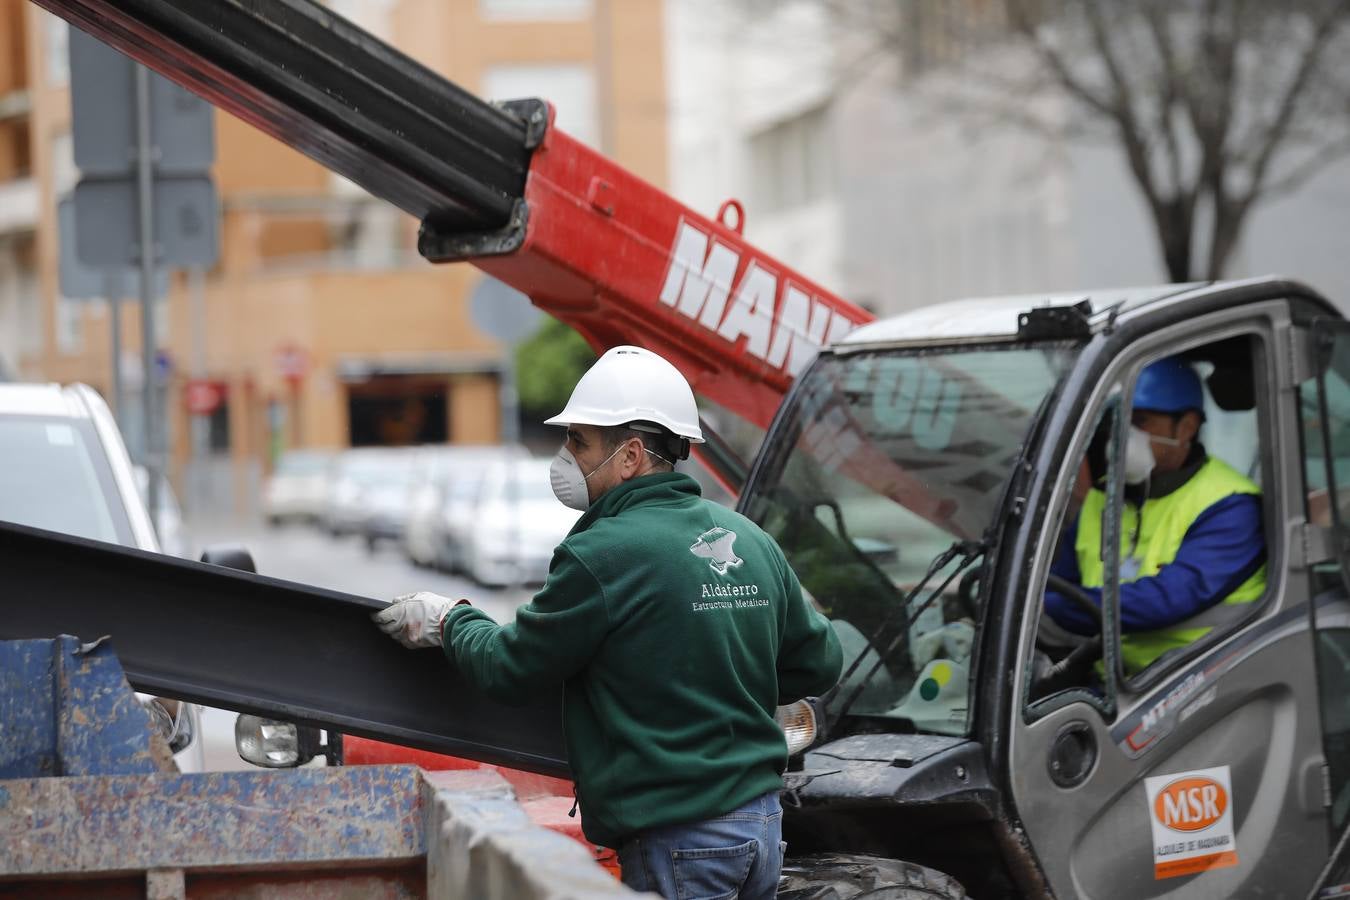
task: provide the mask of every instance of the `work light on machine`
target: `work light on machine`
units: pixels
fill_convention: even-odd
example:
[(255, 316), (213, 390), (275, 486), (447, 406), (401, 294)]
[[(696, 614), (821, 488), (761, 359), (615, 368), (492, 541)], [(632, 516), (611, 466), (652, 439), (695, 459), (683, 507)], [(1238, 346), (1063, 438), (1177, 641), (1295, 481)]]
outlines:
[(787, 744), (789, 756), (807, 749), (815, 742), (817, 735), (817, 723), (814, 709), (808, 701), (802, 700), (788, 705), (778, 707), (775, 713), (775, 720), (783, 731)]

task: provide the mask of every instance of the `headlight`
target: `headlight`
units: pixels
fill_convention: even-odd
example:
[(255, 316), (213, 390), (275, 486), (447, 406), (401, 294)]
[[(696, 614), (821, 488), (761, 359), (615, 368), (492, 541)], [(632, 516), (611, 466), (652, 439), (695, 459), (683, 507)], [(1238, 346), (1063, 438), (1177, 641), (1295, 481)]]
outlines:
[(237, 751), (242, 759), (259, 766), (278, 768), (294, 767), (302, 763), (299, 731), (295, 724), (278, 720), (266, 719), (252, 715), (242, 714), (236, 718), (235, 734)]
[(775, 713), (775, 719), (784, 733), (788, 750), (790, 756), (805, 750), (815, 742), (817, 735), (817, 724), (814, 709), (805, 699), (789, 705), (778, 707)]

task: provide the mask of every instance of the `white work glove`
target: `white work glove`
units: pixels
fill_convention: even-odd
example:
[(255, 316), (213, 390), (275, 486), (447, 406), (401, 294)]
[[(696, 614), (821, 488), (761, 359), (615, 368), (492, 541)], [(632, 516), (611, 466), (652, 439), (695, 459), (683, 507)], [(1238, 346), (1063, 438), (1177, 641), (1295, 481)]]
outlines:
[(448, 611), (455, 605), (454, 601), (434, 593), (422, 591), (397, 597), (385, 608), (372, 614), (371, 618), (381, 630), (407, 648), (442, 647), (442, 623)]

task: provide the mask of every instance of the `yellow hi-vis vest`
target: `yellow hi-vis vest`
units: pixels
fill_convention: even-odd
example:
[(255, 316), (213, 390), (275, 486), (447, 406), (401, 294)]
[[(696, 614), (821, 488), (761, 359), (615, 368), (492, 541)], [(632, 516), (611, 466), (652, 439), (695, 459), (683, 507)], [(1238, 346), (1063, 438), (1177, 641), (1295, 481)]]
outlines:
[[(1146, 500), (1141, 510), (1131, 504), (1124, 504), (1121, 532), (1120, 562), (1122, 583), (1155, 575), (1175, 558), (1190, 527), (1213, 503), (1237, 494), (1260, 495), (1258, 486), (1222, 461), (1211, 457), (1186, 483), (1166, 496)], [(1240, 619), (1246, 611), (1242, 605), (1257, 600), (1265, 590), (1266, 569), (1264, 565), (1219, 603), (1169, 628), (1121, 635), (1121, 655), (1127, 675), (1142, 670), (1167, 651), (1192, 644), (1214, 628)], [(1106, 499), (1103, 490), (1093, 488), (1087, 496), (1080, 514), (1075, 547), (1083, 587), (1100, 588), (1104, 585), (1104, 566), (1101, 550)]]

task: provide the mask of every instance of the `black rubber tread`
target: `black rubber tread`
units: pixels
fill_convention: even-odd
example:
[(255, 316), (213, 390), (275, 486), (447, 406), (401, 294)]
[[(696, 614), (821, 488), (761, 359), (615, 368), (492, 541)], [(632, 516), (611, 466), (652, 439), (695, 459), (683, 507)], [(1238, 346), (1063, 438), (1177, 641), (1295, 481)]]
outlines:
[(936, 870), (906, 861), (855, 854), (820, 854), (793, 858), (785, 862), (777, 900), (969, 900), (964, 888), (955, 878)]

